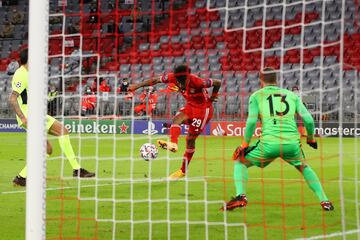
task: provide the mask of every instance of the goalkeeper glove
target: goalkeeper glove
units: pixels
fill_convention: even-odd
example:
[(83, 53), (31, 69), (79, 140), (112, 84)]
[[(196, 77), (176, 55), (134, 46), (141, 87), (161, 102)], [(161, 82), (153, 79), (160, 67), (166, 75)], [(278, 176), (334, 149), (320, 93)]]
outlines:
[(318, 145), (315, 139), (308, 139), (307, 142), (307, 144), (313, 148), (313, 149), (317, 149), (318, 147)]
[(243, 142), (241, 146), (238, 146), (235, 150), (233, 154), (233, 160), (238, 160), (244, 157), (245, 151), (247, 149), (248, 145), (246, 142)]

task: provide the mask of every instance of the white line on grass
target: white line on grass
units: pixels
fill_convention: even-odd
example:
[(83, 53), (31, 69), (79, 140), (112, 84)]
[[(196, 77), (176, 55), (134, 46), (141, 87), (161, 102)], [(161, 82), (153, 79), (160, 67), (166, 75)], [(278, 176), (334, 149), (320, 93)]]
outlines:
[[(79, 187), (77, 186), (68, 186), (70, 187), (65, 187), (51, 188), (47, 188), (46, 191), (53, 191), (67, 189), (76, 189)], [(27, 191), (25, 190), (21, 190), (17, 191), (9, 191), (1, 192), (0, 194), (11, 194), (24, 193)], [(96, 185), (82, 185), (81, 188), (88, 188), (98, 186), (108, 186), (113, 184), (98, 184)]]
[[(232, 179), (232, 177), (218, 176), (199, 176), (195, 177), (192, 177), (186, 178), (186, 180), (189, 181), (203, 180), (210, 179)], [(100, 184), (94, 185), (96, 184), (88, 185), (81, 185), (80, 188), (89, 188), (98, 186), (99, 187), (107, 186), (118, 185), (131, 182), (130, 179), (128, 181), (124, 181), (112, 183), (104, 184)], [(150, 179), (144, 179), (140, 181), (136, 181), (133, 183), (138, 183), (140, 182), (145, 183), (150, 182), (154, 183), (159, 182), (164, 182), (168, 181), (167, 178), (154, 178)], [(80, 187), (76, 186), (67, 186), (65, 187), (47, 188), (46, 191), (53, 191), (67, 189), (77, 189)], [(265, 178), (265, 180), (278, 181), (298, 181), (302, 179), (300, 178), (291, 179), (271, 178)], [(11, 194), (24, 193), (27, 191), (25, 190), (21, 190), (17, 191), (8, 191), (0, 192), (0, 194)], [(347, 182), (354, 182), (354, 180), (350, 179), (345, 179), (342, 181)], [(252, 178), (249, 180), (260, 180), (263, 178)], [(340, 180), (329, 180), (329, 182), (337, 182)], [(184, 177), (184, 179), (178, 180), (176, 181), (184, 181), (185, 179)], [(360, 183), (359, 179), (357, 182)]]
[(334, 237), (346, 235), (358, 233), (360, 232), (360, 229), (353, 229), (355, 230), (350, 230), (343, 232), (337, 232), (325, 235), (319, 235), (311, 237), (305, 238), (298, 238), (294, 240), (310, 240), (323, 239), (332, 238)]
[[(86, 188), (107, 186), (118, 185), (131, 182), (130, 178), (128, 181), (114, 182), (116, 183), (100, 184), (84, 185), (80, 185), (80, 187), (81, 188)], [(79, 186), (69, 186), (65, 187), (61, 187), (51, 188), (47, 188), (46, 191), (53, 191), (67, 189), (78, 189), (79, 187)], [(0, 192), (0, 194), (11, 194), (24, 193), (27, 191), (25, 190), (21, 190), (17, 191), (8, 191)], [(155, 178), (151, 179), (151, 182), (163, 182), (168, 181), (167, 178)], [(196, 180), (200, 180), (206, 177), (192, 177), (186, 179), (192, 181)], [(150, 181), (148, 179), (144, 179), (141, 181), (137, 181), (138, 184), (140, 182), (142, 183), (146, 183)], [(85, 179), (88, 180), (92, 180), (90, 179)], [(136, 181), (134, 182), (135, 184), (136, 182)]]

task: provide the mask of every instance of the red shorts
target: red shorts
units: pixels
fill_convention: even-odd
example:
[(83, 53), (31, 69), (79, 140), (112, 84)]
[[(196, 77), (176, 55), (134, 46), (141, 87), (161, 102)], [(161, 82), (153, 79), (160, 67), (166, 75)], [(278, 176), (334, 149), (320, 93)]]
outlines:
[[(136, 113), (140, 113), (141, 111), (145, 111), (146, 109), (146, 104), (140, 104), (142, 105), (138, 105), (134, 107), (134, 112)], [(154, 105), (149, 104), (148, 106), (148, 110), (147, 114), (151, 114), (155, 107), (152, 106)]]
[(87, 102), (83, 102), (82, 105), (82, 110), (84, 111), (89, 110), (93, 110), (95, 108), (94, 104), (89, 103)]
[(186, 106), (180, 109), (179, 111), (185, 113), (188, 117), (187, 123), (186, 121), (185, 124), (189, 125), (189, 129), (188, 133), (194, 135), (200, 135), (206, 125), (211, 119), (213, 115), (213, 107), (212, 105), (207, 108), (200, 108), (189, 106), (191, 105), (186, 105)]
[(138, 105), (134, 107), (134, 112), (139, 113), (142, 111), (145, 111), (146, 107), (146, 105), (144, 104), (140, 104), (142, 105)]

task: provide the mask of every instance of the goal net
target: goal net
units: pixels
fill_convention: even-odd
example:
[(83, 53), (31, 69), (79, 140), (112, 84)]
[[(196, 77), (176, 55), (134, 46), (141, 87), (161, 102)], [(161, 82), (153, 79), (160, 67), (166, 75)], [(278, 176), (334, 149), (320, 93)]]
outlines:
[[(245, 89), (240, 90), (245, 101), (240, 101), (242, 111), (246, 112), (248, 93), (258, 89), (258, 71), (268, 66), (278, 70), (279, 83), (281, 87), (298, 92), (307, 107), (316, 121), (316, 134), (320, 136), (322, 150), (308, 159), (308, 164), (317, 166), (321, 180), (326, 190), (331, 192), (332, 197), (338, 206), (336, 215), (319, 214), (314, 222), (314, 212), (309, 215), (308, 208), (312, 204), (303, 188), (304, 181), (300, 180), (302, 193), (298, 197), (298, 204), (289, 204), (288, 188), (293, 188), (292, 183), (299, 185), (299, 181), (287, 177), (287, 168), (281, 164), (278, 179), (274, 179), (274, 173), (268, 174), (266, 170), (262, 170), (260, 182), (263, 196), (259, 199), (263, 211), (258, 216), (258, 221), (248, 221), (248, 232), (250, 237), (252, 232), (249, 222), (261, 224), (263, 238), (271, 238), (273, 233), (280, 230), (283, 239), (293, 238), (295, 231), (300, 236), (296, 238), (321, 239), (333, 238), (350, 239), (359, 239), (358, 159), (359, 101), (358, 59), (354, 54), (358, 49), (352, 49), (359, 34), (358, 1), (284, 1), (280, 0), (256, 1), (215, 1), (207, 0), (207, 10), (215, 12), (224, 12), (224, 32), (230, 36), (225, 41), (230, 54), (223, 59), (222, 67), (232, 70), (245, 70)], [(267, 202), (266, 197), (267, 180), (277, 182), (278, 187), (276, 192), (279, 196), (276, 202)], [(268, 216), (272, 205), (280, 209), (277, 222)], [(297, 216), (298, 222), (292, 218), (293, 207), (302, 209)], [(330, 145), (334, 147), (333, 151), (329, 150)], [(273, 189), (267, 194), (274, 194)]]
[[(55, 88), (58, 94), (49, 99), (48, 112), (60, 120), (71, 133), (71, 141), (80, 165), (97, 173), (94, 179), (74, 179), (68, 161), (57, 147), (47, 161), (46, 238), (51, 239), (319, 239), (335, 237), (345, 239), (355, 239), (360, 237), (358, 165), (359, 157), (359, 75), (360, 59), (359, 6), (356, 0), (312, 1), (282, 0), (199, 0), (156, 1), (127, 0), (67, 1), (51, 0), (49, 22), (49, 95)], [(304, 146), (308, 162), (317, 173), (335, 209), (332, 213), (322, 212), (318, 201), (298, 172), (279, 159), (265, 169), (249, 168), (248, 190), (249, 206), (229, 213), (218, 210), (234, 193), (232, 152), (241, 142), (246, 121), (249, 95), (260, 88), (259, 71), (265, 67), (277, 69), (280, 86), (298, 92), (315, 119), (319, 145), (317, 152)], [(144, 162), (138, 151), (144, 143), (155, 143), (159, 139), (167, 140), (168, 125), (184, 103), (183, 97), (162, 84), (136, 91), (133, 96), (126, 93), (126, 86), (173, 71), (174, 66), (187, 63), (194, 73), (203, 78), (221, 79), (222, 83), (218, 102), (214, 104), (214, 116), (196, 142), (196, 152), (185, 177), (178, 181), (169, 181), (167, 177), (180, 167), (186, 147), (185, 139), (188, 129), (184, 124), (177, 154), (160, 150), (157, 159)], [(49, 136), (51, 143), (56, 139)]]

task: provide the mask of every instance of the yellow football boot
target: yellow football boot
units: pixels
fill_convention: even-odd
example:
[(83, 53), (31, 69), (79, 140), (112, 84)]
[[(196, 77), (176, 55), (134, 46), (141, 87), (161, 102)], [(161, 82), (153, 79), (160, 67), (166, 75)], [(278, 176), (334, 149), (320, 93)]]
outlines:
[(185, 173), (183, 173), (181, 169), (180, 169), (176, 171), (169, 176), (168, 179), (169, 180), (173, 181), (178, 180), (184, 177), (185, 177)]
[(168, 142), (163, 140), (157, 140), (157, 144), (160, 148), (171, 151), (172, 152), (177, 152), (178, 148), (177, 144), (172, 142)]

